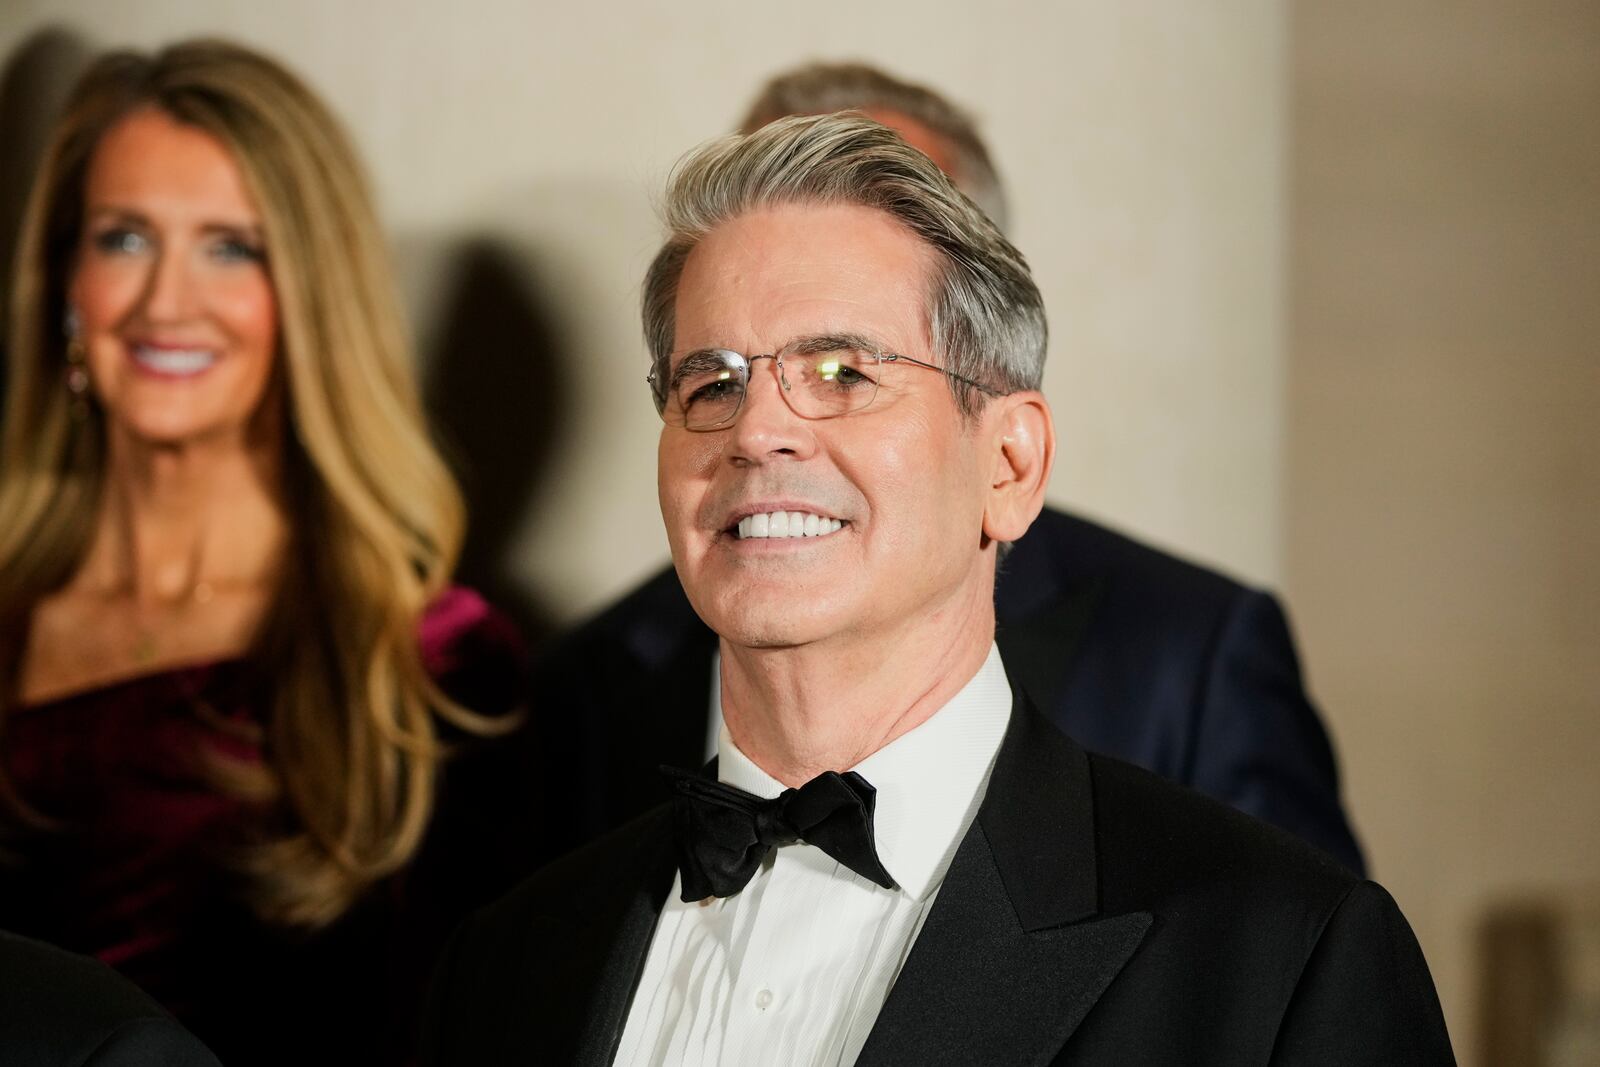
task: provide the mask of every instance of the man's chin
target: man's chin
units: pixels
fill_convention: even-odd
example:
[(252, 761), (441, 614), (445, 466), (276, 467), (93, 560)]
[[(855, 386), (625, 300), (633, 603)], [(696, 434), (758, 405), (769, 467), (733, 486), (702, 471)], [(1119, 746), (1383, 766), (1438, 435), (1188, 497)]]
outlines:
[(710, 566), (692, 574), (682, 583), (696, 612), (711, 629), (727, 641), (750, 647), (771, 648), (797, 645), (823, 639), (840, 630), (840, 622), (858, 611), (849, 588), (841, 588), (836, 576), (779, 567), (726, 567)]
[(725, 641), (734, 646), (751, 649), (776, 650), (799, 647), (809, 644), (828, 636), (811, 628), (796, 626), (791, 623), (779, 623), (768, 620), (741, 621), (719, 627), (713, 624), (712, 629)]
[(701, 613), (703, 619), (718, 636), (733, 645), (755, 649), (774, 649), (793, 648), (824, 640), (838, 632), (837, 615), (819, 610), (812, 605), (802, 609), (803, 599), (797, 596), (777, 598), (774, 603), (758, 605), (743, 603), (722, 608), (715, 607)]

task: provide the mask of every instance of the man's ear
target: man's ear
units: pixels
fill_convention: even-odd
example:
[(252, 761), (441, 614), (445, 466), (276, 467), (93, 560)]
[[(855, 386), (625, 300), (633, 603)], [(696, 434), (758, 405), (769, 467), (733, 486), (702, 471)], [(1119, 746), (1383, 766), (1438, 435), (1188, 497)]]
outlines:
[(992, 466), (983, 522), (984, 536), (995, 541), (1014, 541), (1022, 536), (1044, 507), (1044, 494), (1053, 465), (1055, 442), (1053, 422), (1047, 400), (1038, 392), (1027, 391), (1010, 394), (992, 401), (985, 421)]

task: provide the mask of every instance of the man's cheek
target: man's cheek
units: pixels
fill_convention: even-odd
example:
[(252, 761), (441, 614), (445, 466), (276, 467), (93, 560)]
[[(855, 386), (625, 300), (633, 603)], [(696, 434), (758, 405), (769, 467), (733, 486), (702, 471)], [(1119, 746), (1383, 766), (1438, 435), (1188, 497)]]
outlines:
[(663, 517), (669, 541), (675, 553), (690, 550), (693, 543), (693, 524), (687, 521), (687, 513), (681, 504), (674, 501), (665, 508)]

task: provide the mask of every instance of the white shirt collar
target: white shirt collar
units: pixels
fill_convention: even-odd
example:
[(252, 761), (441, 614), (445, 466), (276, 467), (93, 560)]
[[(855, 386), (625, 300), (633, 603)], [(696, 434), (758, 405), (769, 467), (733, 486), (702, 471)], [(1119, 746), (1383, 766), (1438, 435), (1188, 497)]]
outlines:
[[(997, 649), (994, 645), (981, 668), (955, 696), (929, 719), (852, 767), (877, 790), (874, 824), (876, 849), (885, 868), (907, 895), (920, 900), (937, 889), (979, 806), (1012, 710), (1013, 695)], [(724, 724), (718, 733), (718, 779), (764, 798), (777, 797), (785, 787), (738, 750)]]

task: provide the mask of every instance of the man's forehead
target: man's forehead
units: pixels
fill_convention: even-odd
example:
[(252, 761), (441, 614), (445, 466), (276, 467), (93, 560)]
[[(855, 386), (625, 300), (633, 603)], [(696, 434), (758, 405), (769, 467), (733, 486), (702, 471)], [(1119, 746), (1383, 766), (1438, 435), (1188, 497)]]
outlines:
[(675, 352), (708, 346), (777, 346), (799, 334), (842, 329), (879, 336), (884, 345), (926, 349), (928, 293), (935, 257), (933, 249), (888, 213), (858, 205), (785, 204), (744, 213), (713, 228), (689, 255), (677, 290)]

